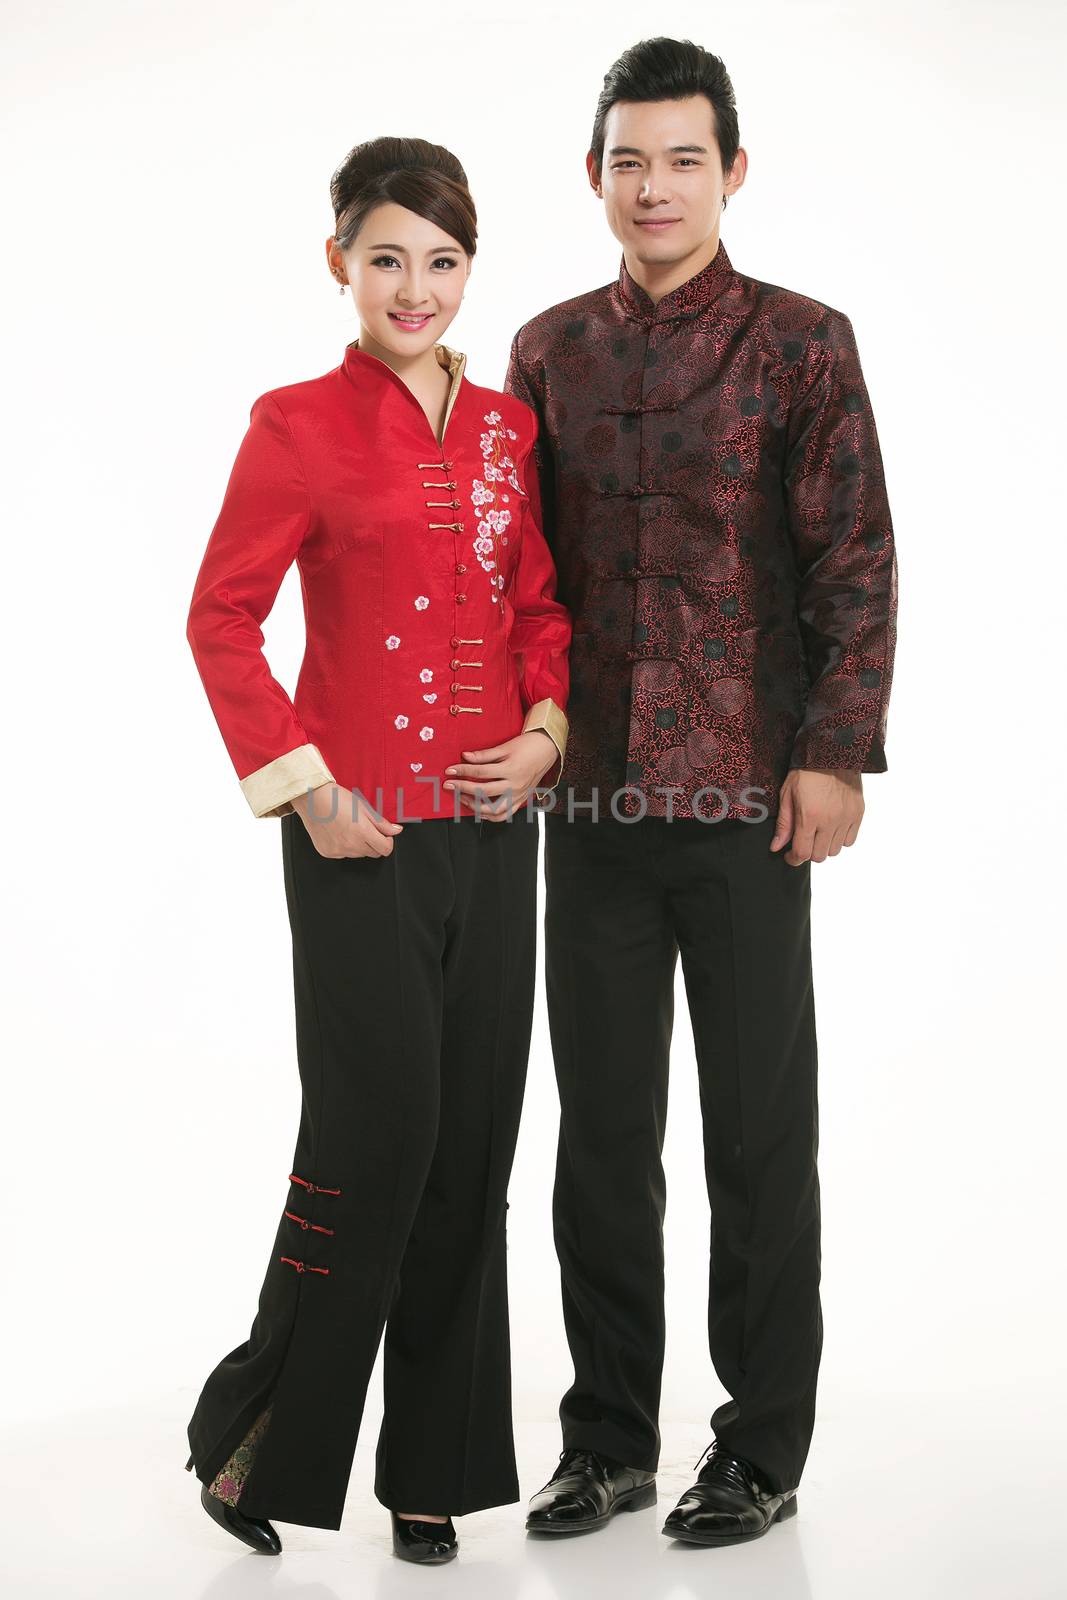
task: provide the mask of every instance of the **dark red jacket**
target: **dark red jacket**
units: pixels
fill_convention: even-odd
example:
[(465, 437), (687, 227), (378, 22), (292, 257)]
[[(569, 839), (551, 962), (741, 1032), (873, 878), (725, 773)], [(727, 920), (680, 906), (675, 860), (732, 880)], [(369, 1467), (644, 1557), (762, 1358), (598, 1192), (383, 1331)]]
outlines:
[[(538, 460), (544, 531), (558, 571), (557, 594), (574, 619), (570, 667), (568, 781), (557, 790), (556, 809), (599, 793), (600, 815), (624, 784), (641, 789), (650, 815), (754, 816), (753, 804), (777, 811), (779, 786), (791, 766), (882, 771), (896, 626), (897, 572), (892, 525), (875, 425), (849, 318), (818, 301), (736, 272), (721, 242), (713, 262), (655, 304), (622, 264), (617, 281), (550, 308), (524, 324), (514, 339), (505, 389), (533, 406), (539, 418)], [(642, 814), (632, 793), (616, 802), (622, 816)]]

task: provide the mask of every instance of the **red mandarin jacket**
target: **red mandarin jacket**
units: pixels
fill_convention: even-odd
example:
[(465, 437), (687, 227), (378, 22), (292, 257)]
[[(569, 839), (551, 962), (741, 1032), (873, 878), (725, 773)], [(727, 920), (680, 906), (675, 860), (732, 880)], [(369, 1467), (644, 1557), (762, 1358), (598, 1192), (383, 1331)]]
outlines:
[(586, 816), (595, 791), (602, 817), (617, 791), (622, 815), (651, 815), (752, 817), (760, 804), (775, 812), (786, 771), (797, 766), (882, 772), (896, 635), (897, 567), (893, 530), (875, 424), (850, 320), (822, 302), (737, 272), (720, 241), (714, 260), (655, 304), (621, 262), (618, 280), (541, 312), (516, 333), (505, 388), (536, 408), (544, 532), (558, 569), (558, 595), (571, 611), (569, 780), (554, 797), (561, 813), (569, 796)]
[[(520, 399), (472, 384), (464, 375), (466, 355), (438, 344), (435, 353), (451, 379), (441, 444), (417, 399), (390, 366), (352, 342), (339, 366), (320, 377), (271, 390), (256, 398), (194, 586), (186, 632), (207, 696), (249, 805), (258, 818), (291, 813), (293, 796), (331, 780), (359, 792), (391, 821), (468, 814), (442, 786), (447, 766), (529, 728), (545, 729), (559, 757), (537, 787), (550, 790), (561, 776), (567, 738), (569, 614), (555, 596), (555, 570), (539, 525), (539, 483), (529, 461), (538, 423)], [(293, 561), (300, 572), (307, 643), (293, 699), (274, 678), (265, 659), (261, 626)]]

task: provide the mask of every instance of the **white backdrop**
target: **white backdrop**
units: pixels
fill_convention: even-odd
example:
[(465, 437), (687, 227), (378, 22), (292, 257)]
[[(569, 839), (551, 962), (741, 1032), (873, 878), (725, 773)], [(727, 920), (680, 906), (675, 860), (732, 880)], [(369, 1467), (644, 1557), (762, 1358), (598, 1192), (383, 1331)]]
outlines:
[[(736, 268), (822, 299), (852, 318), (878, 424), (898, 542), (901, 604), (886, 774), (866, 778), (867, 813), (857, 847), (812, 870), (821, 1096), (825, 1344), (812, 1472), (827, 1490), (892, 1451), (936, 1498), (965, 1461), (990, 1514), (946, 1531), (945, 1570), (962, 1584), (1002, 1559), (981, 1541), (999, 1521), (1048, 1517), (1065, 1408), (1062, 1258), (1063, 563), (1062, 11), (1050, 3), (674, 4), (668, 17), (626, 0), (591, 7), (409, 4), (360, 16), (353, 5), (232, 0), (145, 5), (103, 1), (4, 7), (5, 289), (4, 441), (6, 768), (6, 1404), (11, 1442), (93, 1435), (133, 1411), (152, 1418), (153, 1455), (169, 1470), (185, 1462), (184, 1424), (208, 1369), (249, 1331), (300, 1112), (278, 822), (251, 817), (183, 638), (190, 589), (255, 395), (331, 368), (358, 329), (325, 266), (330, 174), (354, 142), (388, 132), (443, 141), (465, 164), (480, 214), (480, 245), (463, 311), (444, 337), (467, 353), (473, 380), (499, 386), (514, 328), (546, 305), (612, 279), (620, 257), (582, 165), (602, 74), (625, 47), (660, 30), (722, 54), (734, 80), (750, 174), (723, 216), (723, 237)], [(569, 1377), (549, 1214), (557, 1109), (541, 982), (509, 1222), (515, 1402), (518, 1421), (550, 1424)], [(722, 1397), (706, 1352), (706, 1211), (692, 1042), (680, 978), (668, 1134), (668, 1350), (662, 1424), (706, 1443), (708, 1415)], [(303, 649), (298, 584), (292, 571), (266, 630), (272, 668), (291, 691)], [(558, 1447), (551, 1425), (524, 1471), (524, 1494), (547, 1478)], [(375, 1378), (363, 1430), (373, 1442), (381, 1404)], [(835, 1418), (849, 1421), (848, 1445), (829, 1450)]]

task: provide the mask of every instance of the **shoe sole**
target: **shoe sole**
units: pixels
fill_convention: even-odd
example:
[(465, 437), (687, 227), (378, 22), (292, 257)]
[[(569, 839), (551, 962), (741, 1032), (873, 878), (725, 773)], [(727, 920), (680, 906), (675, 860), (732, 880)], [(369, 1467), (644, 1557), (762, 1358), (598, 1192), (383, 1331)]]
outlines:
[(557, 1536), (590, 1532), (607, 1525), (618, 1511), (633, 1511), (644, 1509), (657, 1503), (657, 1484), (653, 1482), (618, 1497), (603, 1516), (579, 1522), (554, 1523), (528, 1519), (525, 1525), (527, 1532), (551, 1534)]
[(396, 1558), (415, 1565), (440, 1565), (451, 1561), (458, 1556), (459, 1550), (458, 1546), (446, 1553), (439, 1556), (425, 1557), (404, 1554), (394, 1548), (393, 1554)]
[(680, 1530), (665, 1526), (660, 1530), (664, 1535), (683, 1542), (708, 1546), (723, 1546), (749, 1542), (765, 1535), (775, 1523), (794, 1517), (797, 1512), (797, 1499), (794, 1495), (786, 1500), (763, 1528), (748, 1533), (719, 1535)]

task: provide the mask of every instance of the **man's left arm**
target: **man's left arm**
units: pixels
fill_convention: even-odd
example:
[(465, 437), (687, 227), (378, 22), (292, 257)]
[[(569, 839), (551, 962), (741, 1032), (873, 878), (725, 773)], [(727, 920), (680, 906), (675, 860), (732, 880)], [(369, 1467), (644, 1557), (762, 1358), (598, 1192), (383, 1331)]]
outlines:
[(797, 609), (810, 680), (805, 717), (793, 744), (772, 850), (794, 838), (788, 861), (822, 860), (854, 841), (863, 813), (861, 773), (887, 771), (885, 740), (896, 636), (898, 574), (894, 536), (877, 433), (851, 324), (841, 312), (827, 311), (825, 338), (810, 340), (788, 418), (784, 486), (788, 519), (798, 572)]

